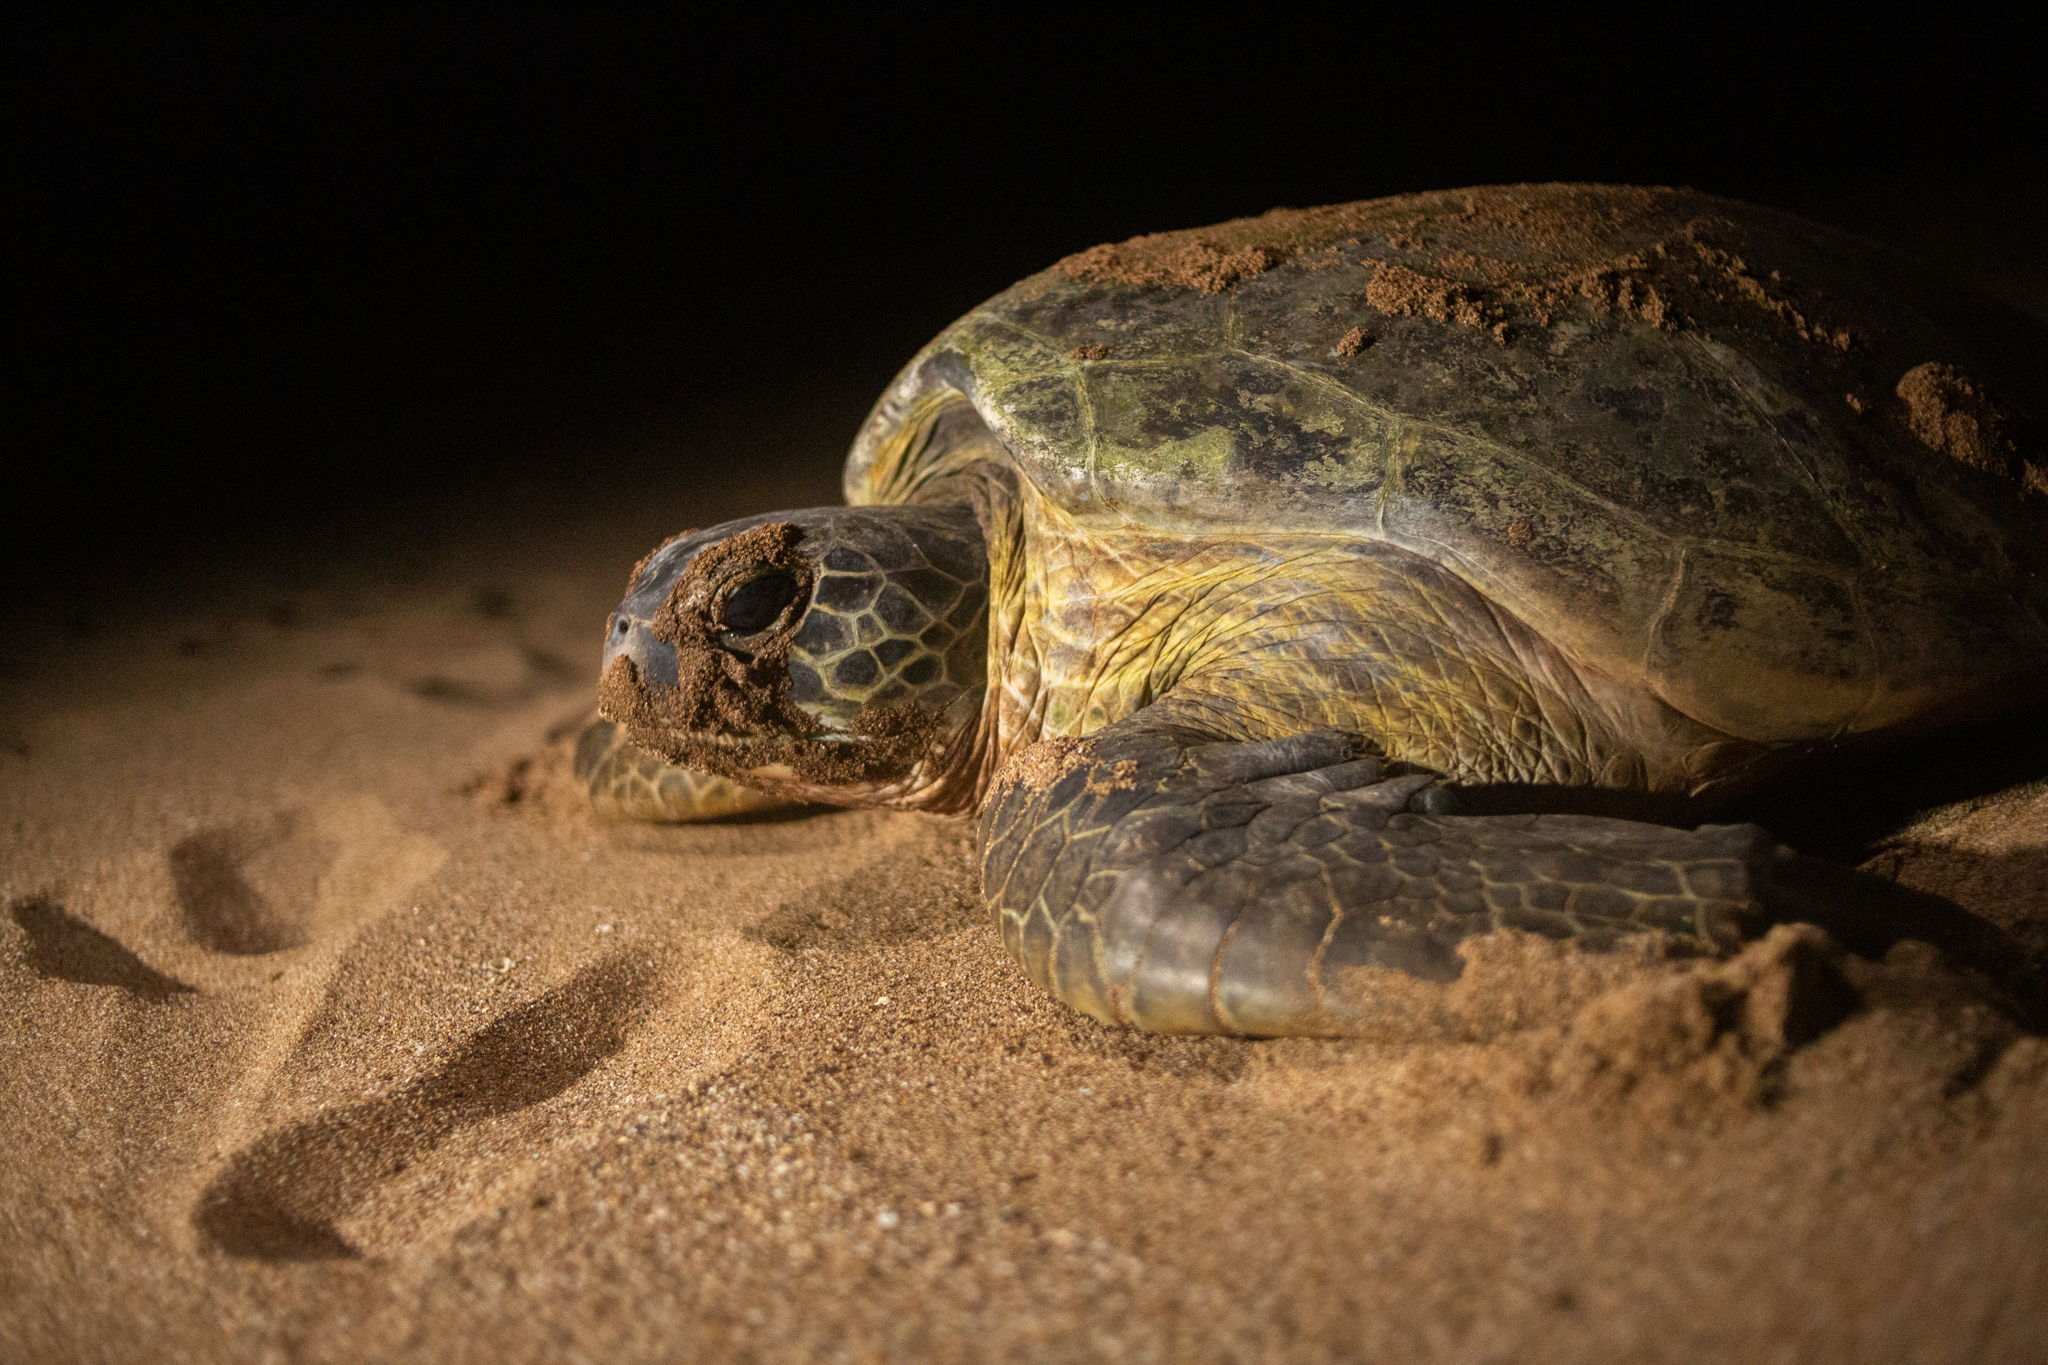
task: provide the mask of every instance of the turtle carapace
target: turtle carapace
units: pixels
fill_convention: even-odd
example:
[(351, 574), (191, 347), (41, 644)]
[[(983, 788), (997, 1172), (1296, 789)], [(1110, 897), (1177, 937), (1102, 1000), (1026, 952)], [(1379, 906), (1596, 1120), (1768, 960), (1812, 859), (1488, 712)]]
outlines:
[(642, 563), (608, 629), (596, 727), (577, 764), (601, 806), (660, 819), (722, 814), (769, 796), (979, 816), (982, 888), (1011, 953), (1058, 998), (1102, 1019), (1173, 1031), (1344, 1034), (1460, 974), (1467, 939), (1512, 929), (1597, 944), (1648, 937), (1686, 951), (1724, 953), (1753, 933), (1781, 848), (1756, 826), (1680, 828), (1585, 813), (1459, 813), (1457, 790), (1601, 789), (1706, 803), (1763, 782), (1818, 746), (1926, 728), (2040, 700), (2048, 649), (2044, 471), (2029, 460), (2025, 420), (2048, 376), (2039, 328), (1871, 245), (1783, 214), (1683, 190), (1521, 185), (1276, 213), (1084, 251), (1010, 288), (949, 327), (902, 370), (857, 436), (845, 473), (848, 506), (770, 514), (671, 539)]

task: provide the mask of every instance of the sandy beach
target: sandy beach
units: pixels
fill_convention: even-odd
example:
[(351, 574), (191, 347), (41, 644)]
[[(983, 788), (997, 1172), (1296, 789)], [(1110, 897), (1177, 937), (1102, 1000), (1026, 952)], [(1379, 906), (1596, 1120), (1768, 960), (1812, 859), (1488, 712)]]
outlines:
[[(0, 1359), (27, 1361), (1247, 1360), (2037, 1360), (2048, 1324), (2048, 1052), (1985, 982), (1914, 940), (1869, 960), (1790, 929), (1720, 965), (1619, 963), (1490, 1039), (1432, 1044), (1161, 1038), (1100, 1027), (1033, 991), (984, 921), (971, 872), (972, 827), (934, 816), (850, 811), (694, 827), (600, 823), (567, 774), (569, 734), (588, 711), (600, 626), (630, 563), (665, 530), (813, 494), (811, 483), (766, 480), (680, 507), (532, 506), (296, 574), (225, 581), (176, 617), (131, 614), (22, 648), (4, 678), (0, 981), (10, 1022), (0, 1063)], [(2048, 791), (2023, 781), (1901, 822), (1869, 852), (1871, 869), (1949, 898), (2037, 948), (2047, 930)], [(1525, 977), (1557, 965), (1535, 941), (1480, 949)]]
[[(1456, 16), (1254, 11), (1217, 23), (1110, 11), (601, 11), (228, 12), (54, 10), (16, 22), (14, 381), (0, 486), (0, 1365), (577, 1365), (834, 1363), (2035, 1365), (2048, 1360), (2048, 708), (1854, 753), (1847, 718), (1783, 734), (1833, 749), (1811, 770), (1712, 818), (1760, 823), (1807, 856), (1794, 916), (1725, 962), (1590, 952), (1507, 930), (1466, 940), (1429, 1038), (1177, 1038), (1103, 1027), (1032, 987), (982, 904), (970, 819), (815, 807), (687, 826), (602, 820), (570, 771), (595, 696), (606, 621), (643, 554), (684, 528), (841, 501), (848, 445), (893, 375), (956, 318), (1032, 272), (1185, 294), (1161, 320), (1216, 316), (1219, 356), (1316, 317), (1333, 362), (1380, 365), (1408, 436), (1451, 417), (1521, 451), (1507, 346), (1561, 345), (1582, 300), (1647, 326), (1582, 386), (1599, 424), (1535, 442), (1596, 506), (1654, 507), (1686, 536), (1666, 581), (1576, 539), (1570, 554), (1674, 620), (1682, 584), (1718, 630), (1722, 563), (1791, 605), (1754, 633), (1826, 627), (1829, 694), (1880, 705), (1861, 657), (1983, 662), (2024, 590), (1997, 537), (1956, 540), (1977, 589), (1866, 597), (1861, 538), (1822, 573), (1836, 618), (1784, 587), (1837, 514), (1752, 529), (1838, 477), (1883, 528), (1917, 523), (1846, 457), (1779, 462), (1812, 486), (1769, 494), (1750, 433), (1699, 446), (1698, 468), (1636, 461), (1656, 426), (1769, 387), (1746, 359), (1670, 410), (1646, 376), (1682, 341), (1680, 313), (1758, 306), (1832, 378), (1783, 424), (1899, 421), (2048, 507), (2048, 386), (2015, 360), (2010, 390), (1921, 344), (1919, 303), (1841, 322), (1852, 275), (1688, 233), (1575, 260), (1597, 219), (1550, 221), (1541, 277), (1391, 225), (1386, 264), (1339, 295), (1277, 293), (1282, 266), (1340, 283), (1340, 246), (1139, 236), (1434, 188), (1551, 181), (1682, 187), (1785, 211), (1898, 250), (1947, 277), (1997, 363), (2044, 351), (2048, 146), (2039, 136), (2039, 43), (2014, 19), (1945, 11), (1900, 24), (1694, 14)], [(1109, 313), (1043, 355), (1149, 374), (1172, 347)], [(1315, 403), (1214, 380), (1250, 431), (1348, 432)], [(1788, 647), (1785, 672), (1723, 672), (1767, 712), (1826, 672)], [(1331, 465), (1312, 496), (1380, 500), (1415, 471), (1389, 455), (1384, 479)], [(1546, 522), (1489, 485), (1495, 551), (1543, 545)], [(1389, 330), (1442, 324), (1480, 348), (1452, 369)], [(1600, 625), (1607, 599), (1539, 590), (1538, 605)], [(1089, 401), (1089, 481), (1113, 407)]]

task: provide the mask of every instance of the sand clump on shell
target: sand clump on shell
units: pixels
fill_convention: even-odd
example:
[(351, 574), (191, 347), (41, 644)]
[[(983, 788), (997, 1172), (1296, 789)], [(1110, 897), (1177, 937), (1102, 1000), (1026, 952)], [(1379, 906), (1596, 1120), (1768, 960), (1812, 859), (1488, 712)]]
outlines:
[(1514, 327), (1545, 329), (1575, 300), (1665, 329), (1696, 330), (1764, 322), (1834, 350), (1848, 350), (1855, 336), (1846, 323), (1828, 316), (1826, 303), (1770, 269), (1759, 275), (1740, 254), (1739, 232), (1715, 213), (1713, 200), (1683, 189), (1529, 185), (1461, 190), (1300, 210), (1284, 209), (1207, 228), (1152, 234), (1087, 249), (1063, 259), (1056, 268), (1073, 279), (1215, 294), (1289, 262), (1314, 269), (1323, 255), (1361, 249), (1377, 261), (1362, 303), (1385, 317), (1423, 317), (1491, 331), (1504, 343)]

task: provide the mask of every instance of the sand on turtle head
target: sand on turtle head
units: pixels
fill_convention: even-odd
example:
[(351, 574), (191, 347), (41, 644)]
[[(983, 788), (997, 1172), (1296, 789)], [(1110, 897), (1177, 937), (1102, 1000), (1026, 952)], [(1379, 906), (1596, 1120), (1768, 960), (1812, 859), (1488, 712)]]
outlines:
[[(752, 781), (751, 770), (785, 766), (809, 799), (827, 799), (836, 791), (855, 801), (866, 789), (898, 782), (933, 752), (943, 715), (914, 701), (894, 706), (866, 706), (853, 719), (854, 742), (813, 743), (821, 722), (793, 703), (787, 660), (817, 573), (814, 564), (797, 550), (805, 532), (795, 523), (778, 520), (749, 528), (700, 551), (670, 589), (652, 623), (651, 633), (676, 651), (677, 686), (650, 686), (627, 656), (615, 657), (596, 689), (602, 714), (626, 726), (636, 743), (672, 763)], [(741, 573), (755, 568), (786, 573), (797, 583), (792, 601), (799, 605), (743, 650), (726, 647), (714, 611), (720, 592)]]

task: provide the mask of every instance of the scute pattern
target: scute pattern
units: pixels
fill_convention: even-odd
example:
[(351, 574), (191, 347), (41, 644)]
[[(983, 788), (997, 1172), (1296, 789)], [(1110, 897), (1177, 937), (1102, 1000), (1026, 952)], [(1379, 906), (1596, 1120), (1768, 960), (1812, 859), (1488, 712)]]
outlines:
[[(1195, 232), (1251, 247), (1263, 231), (1289, 234), (1269, 266), (1210, 291), (1060, 266), (1023, 281), (965, 317), (908, 365), (857, 441), (846, 473), (850, 501), (917, 483), (893, 434), (904, 417), (945, 389), (965, 395), (1035, 489), (1086, 532), (1192, 537), (1316, 531), (1357, 534), (1419, 554), (1454, 572), (1588, 666), (1656, 695), (1709, 726), (1775, 742), (1883, 729), (2035, 677), (2048, 650), (2048, 540), (2013, 485), (1926, 448), (1894, 408), (1897, 376), (1939, 355), (2026, 409), (2048, 412), (2040, 325), (1995, 310), (1872, 246), (1770, 210), (1684, 191), (1588, 186), (1509, 186), (1406, 197), (1227, 224)], [(1622, 306), (1597, 273), (1501, 332), (1370, 300), (1381, 269), (1474, 280), (1501, 269), (1561, 277), (1611, 258), (1689, 259), (1700, 231), (1742, 254), (1727, 263), (1762, 293), (1735, 291), (1689, 322)], [(1757, 599), (1672, 650), (1684, 568), (1712, 561), (1741, 567), (1721, 591)], [(1771, 290), (1827, 299), (1828, 328), (1786, 311)], [(1580, 233), (1550, 242), (1517, 226), (1563, 211)], [(1772, 601), (1766, 583), (1813, 584)], [(1353, 328), (1371, 334), (1370, 346), (1341, 346)]]
[(585, 726), (579, 735), (571, 769), (577, 780), (585, 785), (598, 812), (610, 818), (662, 821), (702, 820), (788, 807), (789, 802), (704, 771), (668, 764), (630, 743), (623, 727), (600, 719)]
[(1706, 826), (1694, 831), (1580, 816), (1463, 817), (1429, 814), (1432, 777), (1390, 777), (1376, 759), (1351, 759), (1343, 736), (1303, 735), (1259, 743), (1223, 744), (1141, 713), (1087, 743), (1085, 760), (1048, 785), (1001, 781), (983, 818), (981, 882), (1010, 951), (1040, 987), (1103, 1021), (1171, 1032), (1229, 1032), (1255, 1035), (1353, 1033), (1384, 1020), (1388, 999), (1419, 1028), (1429, 1021), (1417, 991), (1456, 980), (1464, 968), (1455, 947), (1474, 935), (1512, 928), (1595, 947), (1654, 934), (1671, 953), (1723, 953), (1755, 929), (1756, 887), (1778, 857), (1774, 841), (1754, 826)]
[(800, 706), (818, 706), (830, 699), (838, 710), (899, 705), (943, 682), (961, 691), (982, 687), (985, 666), (987, 575), (979, 563), (955, 563), (944, 557), (940, 541), (904, 538), (885, 547), (900, 559), (885, 560), (881, 552), (837, 544), (824, 555), (810, 605), (788, 656), (793, 700)]

